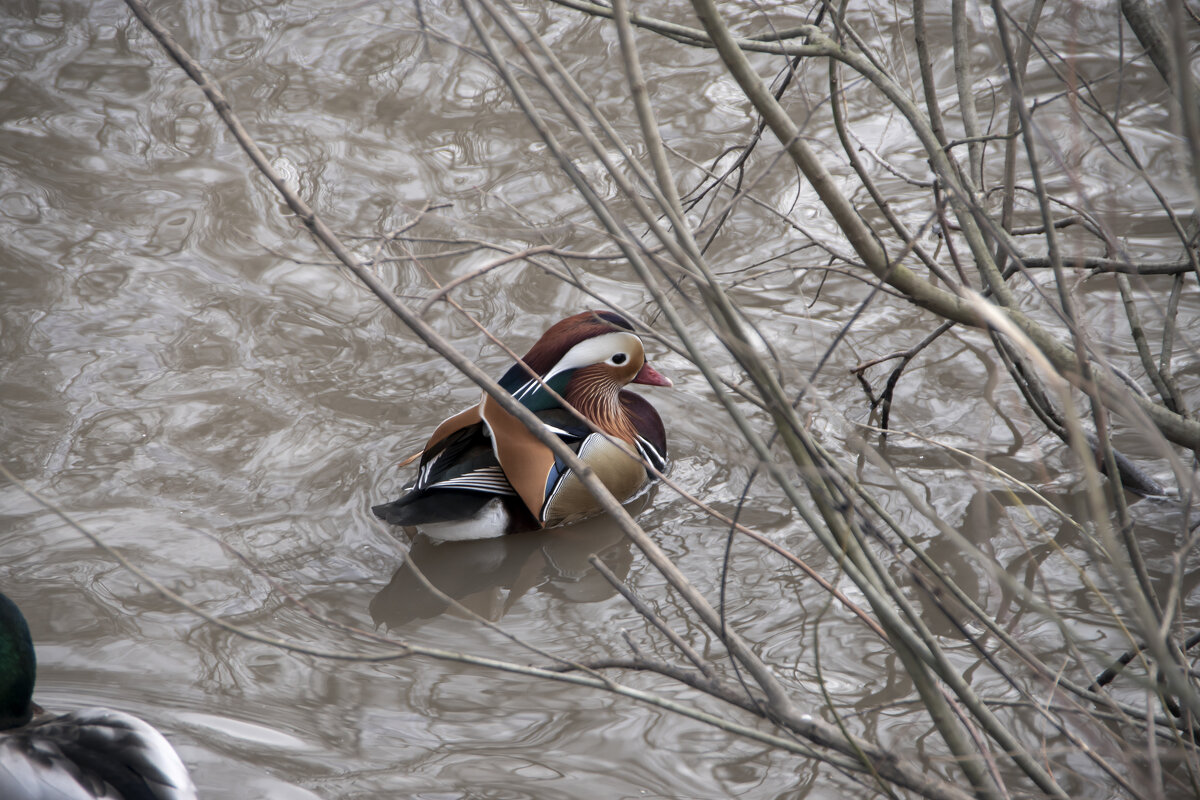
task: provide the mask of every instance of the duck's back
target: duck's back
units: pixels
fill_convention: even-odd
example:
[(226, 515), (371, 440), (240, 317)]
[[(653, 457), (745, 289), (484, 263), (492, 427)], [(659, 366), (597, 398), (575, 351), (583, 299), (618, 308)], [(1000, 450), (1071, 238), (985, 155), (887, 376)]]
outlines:
[(34, 722), (17, 729), (0, 733), (0, 797), (4, 800), (94, 800), (99, 797), (120, 800), (195, 800), (197, 795), (182, 762), (163, 736), (148, 724), (127, 714), (102, 708), (91, 708)]

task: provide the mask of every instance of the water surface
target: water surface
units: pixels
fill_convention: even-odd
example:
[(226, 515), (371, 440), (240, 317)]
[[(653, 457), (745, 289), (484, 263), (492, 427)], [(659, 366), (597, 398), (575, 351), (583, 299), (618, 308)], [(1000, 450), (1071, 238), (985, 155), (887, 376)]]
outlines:
[[(204, 610), (247, 628), (326, 649), (351, 648), (349, 636), (309, 618), (287, 595), (332, 620), (426, 645), (533, 664), (545, 661), (418, 588), (405, 556), (446, 592), (513, 635), (558, 657), (620, 655), (645, 626), (586, 561), (595, 551), (629, 586), (667, 613), (680, 601), (608, 520), (561, 532), (434, 548), (377, 522), (368, 507), (397, 493), (407, 473), (396, 467), (444, 416), (474, 402), (478, 391), (416, 339), (309, 239), (223, 129), (198, 91), (118, 2), (13, 4), (0, 11), (0, 426), (4, 464), (127, 558)], [(39, 647), (42, 705), (108, 704), (142, 715), (171, 737), (205, 797), (839, 797), (853, 789), (835, 772), (659, 711), (586, 690), (429, 659), (360, 665), (293, 654), (216, 629), (165, 599), (11, 484), (0, 486), (0, 586), (26, 610)], [(411, 223), (424, 204), (443, 204), (415, 229), (421, 236), (482, 238), (520, 247), (547, 241), (581, 249), (606, 247), (578, 198), (494, 75), (463, 46), (418, 34), (417, 7), (435, 33), (465, 43), (470, 30), (457, 4), (363, 3), (345, 7), (300, 3), (155, 4), (154, 12), (219, 79), (247, 127), (327, 222), (370, 257), (380, 236)], [(884, 648), (802, 576), (756, 548), (734, 548), (728, 590), (730, 617), (807, 703), (822, 704), (811, 666), (818, 640), (825, 687), (886, 745), (927, 733), (887, 703), (908, 694), (907, 678)], [(1074, 510), (1082, 507), (1068, 460), (1006, 384), (991, 390), (971, 334), (948, 334), (899, 386), (894, 424), (982, 454)], [(772, 272), (760, 244), (775, 237), (780, 250), (803, 243), (801, 235), (743, 206), (709, 253), (713, 263), (743, 281), (735, 293), (796, 375), (808, 373), (866, 292), (860, 282), (835, 276), (819, 285), (803, 255)], [(721, 510), (733, 510), (753, 465), (693, 366), (652, 343), (654, 364), (677, 382), (675, 390), (643, 389), (667, 419), (675, 480)], [(669, 140), (680, 154), (707, 164), (754, 124), (708, 54), (644, 37), (646, 66)], [(934, 446), (897, 437), (890, 452), (912, 487), (1015, 572), (1035, 559), (1070, 592), (1072, 573), (1047, 552), (1031, 557), (996, 509), (1016, 502), (987, 480), (963, 480), (958, 463)], [(930, 322), (911, 306), (881, 299), (861, 319), (820, 376), (812, 423), (831, 447), (843, 447), (847, 420), (867, 420), (866, 400), (848, 368), (919, 341)], [(532, 265), (517, 263), (482, 276), (455, 292), (456, 301), (520, 352), (551, 323), (596, 301)], [(637, 139), (607, 27), (562, 9), (530, 3), (527, 16), (627, 137)], [(718, 595), (725, 531), (662, 487), (645, 499), (639, 521), (710, 597)], [(757, 480), (742, 518), (836, 579), (835, 566), (768, 482)], [(420, 297), (485, 263), (487, 254), (435, 256), (456, 246), (428, 244), (420, 262), (387, 261), (377, 271), (403, 297)], [(834, 242), (833, 227), (786, 168), (760, 175), (760, 195)], [(462, 316), (440, 303), (428, 317), (452, 342), (498, 376), (509, 359)], [(645, 295), (620, 262), (599, 262), (581, 273), (592, 291), (650, 317)], [(1153, 569), (1169, 572), (1176, 519), (1151, 507), (1141, 515)], [(901, 161), (908, 143), (862, 98), (850, 110), (878, 150)], [(930, 544), (998, 612), (1008, 600), (953, 547)], [(1062, 646), (1050, 625), (1013, 618), (1025, 642), (1051, 652)], [(935, 532), (868, 470), (896, 514), (921, 538)], [(834, 141), (815, 94), (806, 134)], [(730, 377), (737, 373), (698, 321), (694, 332)], [(1121, 645), (1119, 637), (1081, 610), (1071, 620)], [(630, 675), (628, 684), (688, 697), (651, 676)], [(1066, 524), (1056, 537), (1070, 556), (1087, 557)], [(1146, 125), (1151, 164), (1170, 149)], [(1097, 315), (1120, 313), (1108, 295), (1095, 295)], [(701, 173), (680, 163), (681, 183), (691, 186)], [(822, 90), (819, 68), (799, 97)], [(1121, 233), (1137, 237), (1139, 220), (1132, 214)], [(1101, 25), (1081, 39), (1102, 47)], [(1134, 191), (1129, 207), (1152, 202)]]

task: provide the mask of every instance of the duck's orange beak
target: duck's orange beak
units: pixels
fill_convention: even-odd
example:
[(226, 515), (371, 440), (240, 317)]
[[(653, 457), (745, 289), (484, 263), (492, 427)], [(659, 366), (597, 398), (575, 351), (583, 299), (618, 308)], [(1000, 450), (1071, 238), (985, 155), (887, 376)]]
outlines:
[(656, 386), (669, 387), (673, 386), (672, 381), (658, 372), (646, 361), (631, 382), (634, 383)]

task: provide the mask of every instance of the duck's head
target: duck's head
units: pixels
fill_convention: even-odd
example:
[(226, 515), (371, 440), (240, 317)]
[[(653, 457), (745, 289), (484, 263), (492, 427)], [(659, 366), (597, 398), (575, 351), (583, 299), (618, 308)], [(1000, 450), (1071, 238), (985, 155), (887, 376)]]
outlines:
[(15, 603), (0, 592), (0, 731), (22, 726), (30, 721), (34, 710), (32, 698), (36, 674), (36, 660), (31, 636), (26, 620)]
[[(622, 316), (611, 311), (598, 310), (579, 313), (555, 323), (522, 358), (525, 366), (561, 395), (567, 396), (569, 386), (576, 392), (592, 387), (592, 391), (618, 389), (631, 383), (669, 387), (673, 383), (648, 364), (641, 339), (633, 331), (633, 326)], [(531, 403), (539, 393), (539, 383), (531, 380), (526, 369), (517, 363), (501, 378), (501, 385), (534, 410), (544, 407), (549, 400)]]
[[(611, 311), (596, 310), (579, 313), (551, 326), (525, 356), (504, 375), (499, 383), (531, 411), (540, 412), (560, 407), (560, 403), (543, 385), (548, 386), (601, 430), (633, 444), (638, 434), (638, 420), (631, 416), (630, 403), (639, 401), (633, 394), (621, 392), (630, 383), (669, 387), (673, 383), (648, 364), (641, 340), (625, 318)], [(537, 379), (529, 377), (530, 370), (537, 375)]]

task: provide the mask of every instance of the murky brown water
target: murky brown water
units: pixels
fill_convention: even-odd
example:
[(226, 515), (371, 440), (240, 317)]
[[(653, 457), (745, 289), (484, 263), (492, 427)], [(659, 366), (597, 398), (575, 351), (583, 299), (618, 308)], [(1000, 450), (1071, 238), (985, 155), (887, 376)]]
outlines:
[[(193, 602), (238, 624), (330, 648), (340, 643), (214, 542), (235, 547), (322, 614), (428, 645), (531, 662), (537, 658), (417, 591), (400, 567), (409, 544), (370, 516), (369, 506), (395, 493), (405, 473), (394, 468), (448, 412), (472, 403), (478, 392), (403, 330), (373, 298), (310, 243), (234, 145), (196, 89), (117, 2), (9, 4), (0, 11), (0, 425), (4, 463), (113, 546)], [(0, 486), (0, 587), (26, 609), (40, 650), (39, 700), (49, 708), (99, 702), (141, 714), (170, 736), (206, 797), (841, 797), (847, 783), (834, 773), (676, 717), (584, 690), (427, 660), (367, 666), (292, 655), (215, 630), (161, 597), (11, 485)], [(552, 241), (594, 245), (581, 204), (492, 75), (467, 52), (416, 35), (413, 3), (154, 4), (163, 22), (218, 76), (247, 126), (278, 165), (293, 168), (305, 195), (339, 232), (367, 237), (404, 226), (423, 202), (452, 203), (421, 231), (524, 241), (513, 232), (544, 228)], [(595, 550), (643, 596), (668, 605), (662, 580), (606, 521), (563, 532), (433, 548), (419, 541), (412, 556), (443, 589), (527, 641), (561, 656), (625, 652), (620, 632), (642, 625), (586, 561)], [(734, 550), (730, 616), (782, 673), (819, 702), (809, 659), (818, 633), (826, 686), (850, 708), (877, 709), (909, 689), (872, 635), (826, 608), (824, 594), (756, 549)], [(984, 453), (1069, 507), (1079, 507), (1060, 447), (1044, 437), (1006, 385), (989, 395), (968, 337), (947, 336), (899, 388), (896, 424)], [(676, 480), (722, 509), (732, 509), (748, 473), (747, 454), (690, 366), (659, 348), (651, 353), (678, 388), (646, 391), (667, 419)], [(709, 66), (711, 55), (645, 38), (656, 102), (673, 115), (664, 132), (684, 154), (706, 163), (751, 126), (730, 84)], [(859, 283), (833, 277), (821, 289), (786, 272), (748, 284), (740, 299), (799, 371), (809, 371), (864, 293)], [(507, 266), (460, 289), (457, 299), (520, 350), (554, 320), (594, 303), (533, 267)], [(952, 463), (937, 449), (898, 439), (891, 452), (918, 492), (1016, 571), (1030, 558), (1016, 542), (992, 537), (997, 508), (1013, 498), (943, 471)], [(926, 326), (913, 308), (883, 301), (868, 314), (822, 375), (817, 425), (836, 446), (841, 412), (863, 420), (866, 403), (847, 367), (919, 340)], [(568, 11), (548, 7), (530, 16), (622, 130), (634, 130), (623, 85), (604, 58), (615, 37)], [(649, 497), (639, 520), (711, 597), (718, 586), (724, 532), (662, 488)], [(791, 516), (776, 490), (760, 480), (743, 519), (835, 576), (834, 564)], [(746, 211), (711, 251), (712, 262), (733, 271), (757, 262), (765, 224)], [(507, 358), (442, 306), (431, 317), (453, 341), (498, 375)], [(1141, 506), (1154, 568), (1170, 569), (1172, 510)], [(644, 298), (608, 264), (589, 275), (590, 286), (635, 309)], [(431, 26), (463, 41), (470, 32), (456, 4), (419, 4)], [(782, 169), (759, 187), (785, 210), (796, 202), (794, 173)], [(871, 713), (868, 723), (885, 742), (914, 735), (902, 714)], [(387, 280), (418, 295), (431, 285), (412, 265), (384, 266)], [(483, 258), (425, 261), (440, 282), (469, 273)], [(1032, 625), (1025, 640), (1055, 649), (1056, 632)], [(814, 114), (805, 133), (832, 141), (825, 114)], [(943, 556), (965, 581), (973, 571), (949, 545)], [(894, 511), (920, 533), (933, 530), (897, 501)], [(899, 150), (880, 118), (877, 147)], [(1148, 124), (1144, 147), (1166, 147)], [(632, 686), (662, 687), (650, 677), (630, 676)], [(829, 230), (828, 219), (811, 217), (810, 230)], [(1059, 543), (1081, 554), (1065, 528)], [(1097, 314), (1118, 314), (1101, 296)], [(980, 573), (980, 596), (996, 591)], [(1138, 234), (1132, 215), (1121, 233)]]

